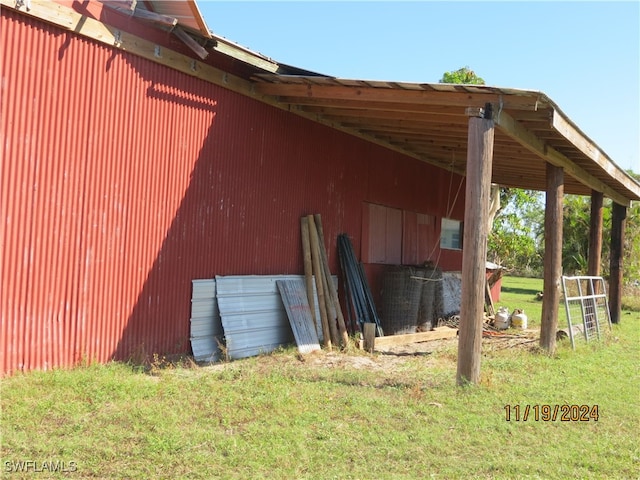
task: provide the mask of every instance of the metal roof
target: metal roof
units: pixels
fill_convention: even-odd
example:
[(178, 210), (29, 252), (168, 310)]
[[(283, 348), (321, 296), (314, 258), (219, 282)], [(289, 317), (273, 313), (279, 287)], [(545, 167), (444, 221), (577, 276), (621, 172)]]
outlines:
[[(546, 187), (546, 167), (548, 163), (564, 168), (564, 193), (588, 195), (595, 190), (627, 207), (632, 200), (640, 200), (640, 184), (619, 167), (598, 145), (584, 134), (545, 93), (536, 91), (488, 86), (342, 79), (319, 74), (280, 63), (209, 32), (195, 0), (137, 0), (137, 6), (143, 5), (157, 13), (178, 19), (178, 24), (203, 37), (192, 49), (204, 59), (209, 49), (239, 61), (248, 68), (241, 75), (242, 80), (249, 80), (242, 93), (329, 126), (418, 159), (464, 175), (466, 168), (468, 109), (482, 108), (489, 102), (492, 106), (496, 125), (493, 161), (493, 182), (506, 186), (544, 191)], [(188, 44), (194, 43), (183, 35), (178, 35)], [(129, 4), (136, 0), (117, 0)]]
[(280, 104), (286, 104), (291, 111), (432, 164), (463, 174), (466, 168), (468, 109), (480, 108), (492, 103), (496, 127), (495, 132), (492, 181), (505, 186), (545, 191), (547, 162), (565, 169), (565, 193), (587, 195), (596, 190), (626, 206), (630, 200), (640, 200), (640, 185), (622, 169), (599, 147), (591, 140), (543, 92), (475, 85), (458, 85), (435, 83), (410, 83), (343, 79), (324, 76), (283, 75), (264, 73), (253, 76), (258, 93), (275, 97)]
[(210, 32), (195, 0), (150, 0), (142, 1), (138, 0), (136, 4), (136, 8), (145, 8), (156, 13), (177, 19), (178, 24), (191, 30), (197, 32), (201, 35), (207, 38), (211, 37)]

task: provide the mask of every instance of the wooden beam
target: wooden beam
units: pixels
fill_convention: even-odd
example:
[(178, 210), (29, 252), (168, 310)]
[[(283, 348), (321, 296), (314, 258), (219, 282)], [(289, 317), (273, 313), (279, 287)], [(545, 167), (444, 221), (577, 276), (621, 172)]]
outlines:
[(197, 42), (185, 31), (181, 27), (177, 26), (171, 31), (195, 53), (202, 59), (204, 59), (208, 56), (209, 52), (205, 49)]
[(464, 115), (464, 110), (460, 108), (451, 108), (447, 107), (443, 108), (430, 107), (415, 108), (416, 106), (402, 104), (398, 104), (394, 109), (392, 104), (386, 103), (367, 104), (367, 109), (360, 103), (352, 107), (342, 104), (334, 106), (326, 106), (304, 105), (303, 107), (306, 112), (341, 118), (357, 118), (363, 115), (365, 109), (367, 118), (396, 119), (407, 120), (416, 119), (424, 122), (439, 123), (463, 124), (466, 126), (468, 122), (468, 118)]
[(560, 284), (562, 272), (562, 240), (563, 218), (563, 169), (547, 163), (547, 186), (545, 210), (544, 237), (544, 273), (543, 302), (540, 339), (540, 346), (550, 354), (554, 354), (556, 347), (556, 335), (558, 320), (558, 307), (560, 300)]
[(614, 202), (612, 208), (611, 242), (610, 249), (610, 268), (609, 291), (609, 306), (612, 323), (619, 323), (621, 319), (622, 286), (623, 276), (623, 253), (625, 237), (626, 216), (627, 212), (625, 207)]
[(502, 132), (519, 142), (523, 146), (534, 153), (540, 156), (553, 165), (562, 168), (568, 174), (578, 179), (593, 190), (601, 191), (610, 198), (623, 205), (629, 206), (630, 200), (599, 180), (580, 168), (565, 156), (550, 146), (524, 127), (506, 112), (501, 110), (496, 117), (496, 124)]
[[(178, 23), (178, 19), (170, 16), (156, 13), (145, 9), (135, 8), (133, 11), (133, 16), (153, 23), (167, 27), (175, 27)], [(131, 14), (131, 10), (122, 9), (115, 7), (117, 9), (121, 11), (126, 14), (128, 13)], [(108, 1), (104, 5), (110, 6)]]
[(417, 133), (426, 131), (431, 132), (438, 132), (460, 135), (461, 131), (466, 139), (466, 124), (445, 122), (432, 119), (429, 121), (424, 121), (418, 118), (409, 119), (377, 118), (373, 118), (361, 112), (360, 116), (354, 116), (350, 117), (331, 115), (324, 115), (324, 117), (331, 120), (353, 128), (366, 126), (367, 127), (381, 127), (390, 130), (397, 129), (400, 131), (412, 131)]
[(434, 136), (430, 137), (415, 131), (404, 130), (400, 129), (390, 129), (371, 127), (367, 125), (362, 125), (360, 129), (361, 132), (377, 136), (377, 138), (386, 138), (390, 141), (396, 141), (400, 140), (403, 143), (415, 143), (425, 145), (431, 145), (435, 147), (443, 147), (466, 148), (466, 134), (463, 138), (458, 135), (444, 135), (440, 139), (434, 131)]
[(559, 112), (555, 110), (551, 121), (553, 128), (576, 147), (576, 148), (604, 170), (614, 179), (637, 197), (640, 198), (640, 185), (636, 182), (610, 159), (597, 145), (589, 140), (584, 134)]
[(490, 199), (493, 152), (494, 124), (493, 119), (470, 117), (469, 123), (464, 225), (462, 271), (461, 304), (457, 372), (457, 384), (478, 383), (480, 379), (480, 368), (486, 275), (486, 256), (488, 232), (488, 214)]
[(603, 193), (592, 190), (591, 200), (590, 221), (588, 255), (588, 266), (587, 275), (592, 276), (600, 276), (600, 270), (602, 243), (603, 225)]
[(215, 36), (213, 49), (223, 54), (248, 64), (269, 72), (276, 73), (280, 67), (276, 62), (260, 55), (257, 55), (249, 50), (237, 45), (222, 38)]
[(116, 1), (116, 2), (108, 0), (100, 0), (105, 6), (128, 16), (132, 16), (164, 27), (173, 28), (178, 24), (178, 19), (170, 16), (157, 13), (149, 10), (136, 8), (136, 2), (122, 1), (123, 2)]
[(16, 7), (15, 0), (0, 0), (1, 6), (54, 25), (122, 51), (130, 53), (189, 75), (270, 104), (274, 106), (279, 106), (274, 98), (256, 95), (252, 83), (221, 70), (142, 38), (105, 24), (93, 18), (81, 14), (66, 6), (47, 0), (30, 0), (30, 7), (28, 11), (25, 6)]
[[(459, 330), (444, 326), (446, 327), (439, 327), (431, 331), (399, 335), (392, 335), (381, 337), (375, 337), (373, 341), (373, 349), (379, 349), (385, 347), (399, 346), (428, 341), (438, 340), (450, 338), (455, 338)], [(365, 340), (365, 350), (367, 343)], [(365, 327), (369, 324), (365, 323)]]
[(259, 83), (255, 85), (257, 91), (263, 94), (295, 99), (290, 103), (296, 103), (296, 98), (314, 98), (340, 100), (355, 100), (362, 103), (371, 101), (446, 106), (468, 107), (472, 106), (481, 107), (488, 103), (499, 104), (502, 100), (503, 108), (529, 110), (535, 110), (538, 106), (538, 99), (528, 96), (505, 96), (489, 93), (450, 92), (425, 90), (400, 90), (391, 88), (359, 86), (300, 84), (266, 83)]

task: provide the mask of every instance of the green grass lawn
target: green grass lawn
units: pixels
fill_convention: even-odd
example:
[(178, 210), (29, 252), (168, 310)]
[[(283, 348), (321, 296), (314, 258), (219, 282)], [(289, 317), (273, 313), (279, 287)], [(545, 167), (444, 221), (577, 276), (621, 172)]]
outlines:
[[(599, 343), (578, 342), (575, 352), (565, 340), (553, 358), (539, 352), (534, 343), (506, 349), (491, 339), (483, 343), (481, 384), (463, 388), (455, 386), (457, 341), (444, 341), (429, 354), (411, 355), (323, 353), (302, 357), (291, 347), (265, 356), (205, 367), (170, 365), (160, 359), (149, 369), (120, 363), (15, 375), (1, 380), (2, 478), (150, 478), (399, 479), (515, 478), (546, 479), (592, 478), (631, 479), (640, 477), (640, 450), (638, 443), (640, 378), (638, 373), (640, 313), (626, 311), (622, 321)], [(529, 325), (539, 325), (532, 297), (538, 289), (536, 281), (505, 278), (501, 304), (524, 309), (530, 317)], [(554, 422), (542, 420), (543, 405), (586, 405), (599, 416), (576, 422), (580, 407), (570, 410), (568, 421), (561, 421), (561, 406)], [(525, 406), (530, 406), (527, 421), (523, 420)], [(516, 420), (516, 406), (520, 408), (520, 420)]]

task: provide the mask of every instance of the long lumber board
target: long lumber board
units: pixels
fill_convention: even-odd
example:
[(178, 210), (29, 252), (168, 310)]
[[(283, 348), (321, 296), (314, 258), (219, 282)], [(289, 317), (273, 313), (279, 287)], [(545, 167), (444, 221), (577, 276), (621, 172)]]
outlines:
[(445, 327), (439, 327), (432, 331), (408, 334), (400, 335), (395, 335), (380, 337), (375, 337), (373, 349), (384, 347), (398, 346), (421, 342), (451, 338), (455, 338), (459, 330), (444, 326)]

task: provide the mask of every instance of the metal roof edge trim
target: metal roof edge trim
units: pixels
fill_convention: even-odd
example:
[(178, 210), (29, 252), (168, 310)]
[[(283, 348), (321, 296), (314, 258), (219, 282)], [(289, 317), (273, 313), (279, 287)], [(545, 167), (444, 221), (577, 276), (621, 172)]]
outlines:
[(197, 24), (200, 26), (200, 32), (207, 38), (211, 38), (211, 33), (209, 29), (206, 24), (205, 20), (201, 13), (196, 0), (186, 0), (187, 3), (193, 14)]

